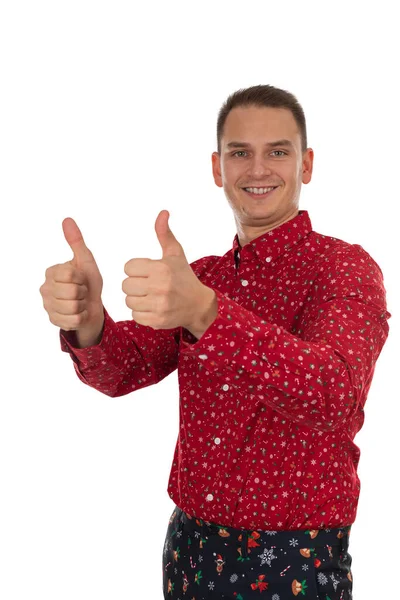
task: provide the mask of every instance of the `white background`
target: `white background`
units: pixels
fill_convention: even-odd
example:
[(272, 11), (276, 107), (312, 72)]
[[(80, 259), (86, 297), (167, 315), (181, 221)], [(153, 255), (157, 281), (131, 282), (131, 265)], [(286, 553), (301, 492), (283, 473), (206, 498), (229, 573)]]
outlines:
[(399, 393), (397, 382), (399, 331), (397, 308), (399, 304), (398, 263), (399, 148), (398, 35), (393, 3), (241, 2), (177, 2), (141, 3), (112, 1), (26, 2), (11, 0), (2, 3), (0, 18), (1, 269), (2, 359), (0, 433), (0, 597), (4, 600), (91, 600), (162, 599), (161, 560), (167, 525), (174, 506), (166, 491), (178, 429), (178, 387), (177, 370), (157, 385), (114, 400), (79, 382), (68, 354), (60, 352), (59, 329), (50, 323), (39, 292), (47, 267), (73, 258), (60, 224), (68, 216), (76, 220), (104, 278), (103, 303), (115, 321), (132, 318), (122, 290), (125, 263), (133, 257), (162, 258), (153, 223), (162, 209), (170, 211), (170, 226), (191, 262), (205, 255), (222, 255), (230, 248), (236, 231), (233, 216), (222, 189), (214, 186), (210, 156), (216, 149), (217, 112), (228, 95), (239, 88), (268, 83), (296, 94), (307, 118), (308, 144), (315, 151), (313, 181), (302, 189), (299, 208), (308, 210), (315, 231), (362, 245), (381, 266), (385, 277), (391, 333), (379, 359), (366, 406), (366, 421), (355, 441), (360, 448), (361, 495), (350, 541), (355, 600), (395, 597), (399, 530), (397, 497)]

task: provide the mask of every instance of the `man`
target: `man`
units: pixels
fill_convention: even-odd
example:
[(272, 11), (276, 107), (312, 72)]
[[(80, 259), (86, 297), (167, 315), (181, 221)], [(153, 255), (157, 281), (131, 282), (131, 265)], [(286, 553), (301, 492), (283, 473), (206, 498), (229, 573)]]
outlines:
[[(76, 373), (83, 382), (110, 396), (120, 396), (158, 382), (178, 367), (180, 394), (180, 428), (167, 490), (176, 505), (169, 523), (163, 553), (163, 597), (174, 599), (225, 598), (243, 600), (259, 595), (270, 600), (286, 600), (296, 596), (336, 600), (352, 599), (351, 557), (348, 551), (350, 530), (356, 515), (360, 486), (357, 469), (361, 451), (352, 441), (364, 422), (364, 408), (377, 360), (389, 332), (383, 276), (379, 266), (361, 246), (314, 232), (307, 211), (298, 209), (301, 184), (311, 182), (314, 150), (308, 148), (304, 113), (295, 96), (266, 84), (233, 93), (220, 110), (217, 127), (218, 151), (211, 156), (215, 185), (222, 187), (234, 214), (237, 230), (232, 246), (223, 257), (207, 256), (189, 265), (205, 293), (197, 303), (187, 290), (196, 288), (186, 269), (184, 253), (160, 214), (155, 228), (164, 252), (162, 261), (127, 263), (125, 271), (129, 276), (123, 286), (134, 320), (115, 323), (105, 310), (92, 346), (80, 347), (68, 331), (60, 330), (61, 349), (73, 357)], [(139, 267), (169, 274), (169, 320), (150, 321), (149, 288), (138, 290)], [(123, 345), (123, 369), (116, 364)]]

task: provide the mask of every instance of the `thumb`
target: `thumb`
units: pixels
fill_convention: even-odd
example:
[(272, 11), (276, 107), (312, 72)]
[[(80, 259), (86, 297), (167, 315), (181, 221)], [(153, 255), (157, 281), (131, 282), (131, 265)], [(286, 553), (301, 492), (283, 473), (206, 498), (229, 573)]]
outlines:
[(163, 252), (163, 258), (170, 256), (182, 256), (186, 259), (183, 248), (174, 235), (170, 228), (168, 223), (170, 215), (168, 211), (164, 210), (159, 213), (155, 223), (155, 230)]
[(67, 218), (63, 220), (62, 225), (65, 238), (74, 254), (74, 258), (70, 262), (79, 268), (85, 262), (95, 261), (92, 253), (86, 245), (81, 232), (75, 221), (71, 218)]

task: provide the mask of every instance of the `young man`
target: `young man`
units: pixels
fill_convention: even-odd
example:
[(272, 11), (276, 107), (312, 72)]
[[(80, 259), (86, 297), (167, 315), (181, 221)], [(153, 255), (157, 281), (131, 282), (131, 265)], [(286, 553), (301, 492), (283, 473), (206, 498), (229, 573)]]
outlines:
[[(209, 256), (190, 264), (197, 278), (212, 291), (215, 302), (196, 324), (156, 330), (134, 321), (114, 322), (104, 308), (104, 326), (94, 346), (78, 349), (64, 330), (60, 330), (61, 350), (70, 353), (80, 380), (113, 397), (159, 382), (178, 367), (180, 394), (180, 428), (167, 491), (176, 505), (169, 523), (162, 557), (164, 598), (177, 599), (223, 598), (241, 600), (253, 598), (259, 593), (268, 600), (287, 600), (296, 596), (334, 600), (352, 599), (351, 557), (348, 551), (350, 530), (356, 515), (360, 486), (357, 469), (361, 451), (352, 441), (364, 422), (364, 408), (377, 360), (389, 332), (383, 276), (379, 266), (361, 246), (314, 232), (307, 210), (299, 210), (300, 185), (311, 182), (314, 152), (308, 148), (304, 113), (295, 96), (266, 84), (233, 93), (220, 110), (217, 127), (218, 151), (211, 156), (215, 185), (222, 187), (235, 216), (237, 231), (232, 246), (223, 257)], [(124, 359), (123, 368), (116, 368), (116, 361)], [(119, 360), (117, 347), (124, 347)]]

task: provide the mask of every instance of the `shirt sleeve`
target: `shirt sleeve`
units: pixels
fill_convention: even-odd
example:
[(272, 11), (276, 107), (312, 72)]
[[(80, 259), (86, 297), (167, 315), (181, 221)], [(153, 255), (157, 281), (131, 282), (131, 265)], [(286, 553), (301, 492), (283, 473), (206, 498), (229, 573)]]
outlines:
[(80, 381), (110, 397), (118, 397), (159, 382), (175, 370), (178, 366), (179, 346), (179, 328), (156, 330), (149, 326), (140, 325), (133, 320), (114, 322), (103, 306), (105, 318), (102, 335), (99, 344), (80, 349), (75, 346), (75, 335), (73, 331), (59, 330), (61, 350), (69, 354), (73, 362), (75, 371)]
[[(61, 350), (69, 354), (72, 360), (76, 374), (80, 381), (110, 397), (118, 397), (157, 383), (177, 369), (179, 356), (180, 327), (169, 329), (156, 329), (136, 323), (133, 319), (115, 322), (103, 305), (104, 317), (104, 322), (101, 340), (98, 344), (81, 349), (76, 347), (76, 339), (74, 331), (59, 330)], [(216, 257), (210, 256), (195, 260), (190, 265), (195, 275), (199, 278), (205, 274)]]
[(386, 309), (386, 298), (382, 273), (378, 265), (361, 246), (349, 244), (347, 249), (331, 257), (330, 268), (322, 265), (301, 313), (290, 333), (280, 325), (269, 322), (241, 306), (219, 290), (215, 290), (218, 302), (218, 315), (200, 339), (188, 336), (186, 330), (181, 330), (181, 352), (194, 355), (205, 364), (210, 372), (228, 369), (235, 374), (235, 384), (241, 387), (248, 397), (260, 400), (286, 417), (314, 429), (328, 431), (339, 427), (359, 409), (364, 406), (378, 357), (387, 338), (389, 329), (387, 320), (391, 315)]

